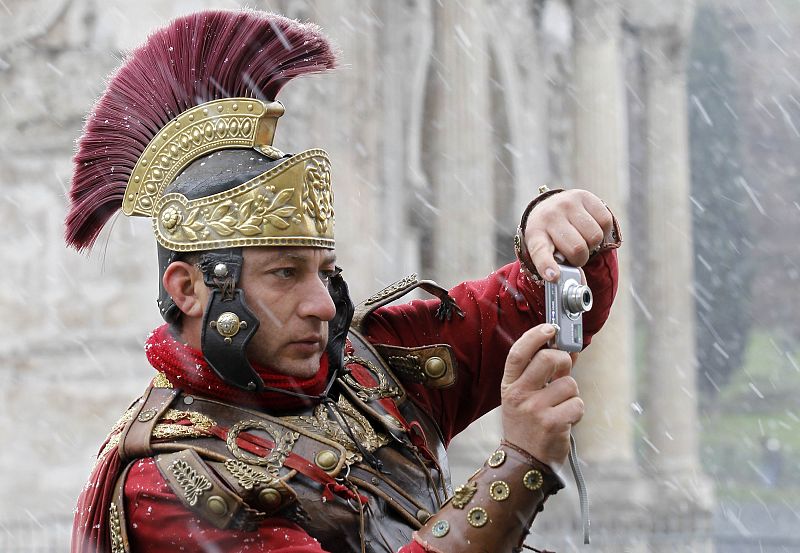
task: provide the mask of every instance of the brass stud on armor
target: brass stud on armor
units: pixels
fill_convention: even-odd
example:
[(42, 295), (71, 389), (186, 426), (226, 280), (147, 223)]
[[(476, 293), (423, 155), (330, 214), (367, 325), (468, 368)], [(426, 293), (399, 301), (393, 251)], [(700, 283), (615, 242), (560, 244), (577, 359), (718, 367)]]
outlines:
[(543, 481), (543, 476), (539, 470), (534, 469), (529, 471), (524, 475), (523, 479), (523, 483), (527, 489), (534, 491), (542, 487)]
[(475, 528), (479, 528), (483, 526), (487, 523), (489, 519), (488, 514), (485, 509), (479, 507), (475, 507), (468, 512), (467, 519), (469, 524)]
[(282, 499), (281, 495), (279, 491), (271, 487), (267, 487), (259, 492), (259, 500), (263, 506), (269, 509), (275, 509), (280, 506)]
[(419, 509), (416, 514), (416, 517), (419, 522), (423, 524), (427, 522), (428, 519), (432, 516), (431, 513), (424, 509)]
[(490, 486), (489, 491), (491, 498), (496, 501), (502, 501), (508, 498), (510, 494), (510, 488), (507, 483), (501, 480), (492, 482)]
[(247, 328), (247, 324), (246, 321), (241, 321), (236, 313), (230, 312), (225, 312), (219, 315), (218, 319), (209, 323), (209, 327), (216, 329), (219, 334), (224, 337), (225, 344), (231, 344), (233, 339), (230, 339), (240, 331), (238, 330)]
[(214, 276), (221, 278), (228, 276), (229, 272), (226, 264), (222, 263), (218, 263), (214, 268)]
[(487, 462), (490, 467), (495, 468), (501, 466), (505, 462), (506, 456), (505, 451), (501, 450), (496, 450), (490, 457)]
[(215, 515), (221, 517), (227, 514), (228, 510), (227, 504), (223, 498), (217, 495), (213, 495), (208, 498), (207, 503), (208, 510)]
[(432, 526), (431, 532), (434, 537), (440, 538), (445, 536), (449, 532), (450, 526), (447, 520), (439, 520)]
[(137, 420), (143, 423), (147, 422), (153, 419), (157, 413), (157, 408), (150, 408), (143, 411), (138, 415)]
[(335, 452), (331, 450), (321, 450), (315, 457), (315, 463), (321, 468), (326, 471), (329, 471), (335, 468), (337, 464), (339, 459)]
[(447, 367), (445, 362), (439, 356), (432, 356), (424, 363), (424, 371), (427, 376), (432, 379), (437, 379), (441, 377), (445, 374)]

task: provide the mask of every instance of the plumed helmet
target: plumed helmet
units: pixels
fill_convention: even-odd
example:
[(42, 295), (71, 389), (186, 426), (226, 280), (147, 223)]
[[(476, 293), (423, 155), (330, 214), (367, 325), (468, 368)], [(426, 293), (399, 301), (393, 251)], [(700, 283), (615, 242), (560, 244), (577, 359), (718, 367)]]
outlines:
[[(149, 217), (158, 245), (160, 278), (169, 264), (191, 252), (198, 252), (205, 282), (211, 289), (211, 299), (204, 316), (202, 347), (208, 362), (223, 379), (245, 390), (260, 390), (263, 384), (246, 359), (245, 348), (259, 324), (245, 303), (242, 290), (237, 287), (242, 265), (242, 246), (293, 246), (334, 247), (334, 219), (329, 158), (322, 149), (310, 149), (294, 155), (281, 152), (272, 145), (278, 119), (285, 109), (275, 96), (293, 77), (334, 68), (334, 50), (317, 26), (260, 11), (205, 11), (178, 18), (152, 34), (109, 79), (108, 86), (88, 116), (75, 156), (65, 236), (67, 244), (79, 250), (89, 250), (109, 218), (121, 209), (125, 215)], [(181, 314), (161, 284), (158, 303), (163, 317), (174, 325)], [(349, 322), (346, 311), (352, 309), (343, 281), (338, 281), (337, 320)]]

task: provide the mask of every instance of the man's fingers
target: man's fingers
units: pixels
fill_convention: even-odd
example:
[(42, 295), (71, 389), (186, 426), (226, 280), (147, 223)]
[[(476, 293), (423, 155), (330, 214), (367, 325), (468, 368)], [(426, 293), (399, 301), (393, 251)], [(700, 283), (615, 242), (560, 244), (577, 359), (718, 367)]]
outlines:
[(548, 407), (554, 407), (574, 397), (577, 397), (579, 393), (577, 382), (570, 376), (563, 376), (553, 381), (540, 391), (540, 396), (536, 402), (542, 402)]
[(593, 250), (602, 244), (605, 234), (599, 223), (586, 211), (581, 210), (577, 213), (569, 214), (569, 221), (579, 233), (582, 237), (590, 250)]
[(583, 196), (582, 202), (585, 209), (601, 228), (604, 236), (609, 235), (613, 226), (613, 217), (605, 204), (597, 197), (591, 194)]
[(559, 360), (554, 369), (550, 378), (547, 383), (553, 382), (559, 379), (570, 375), (574, 363), (571, 355), (567, 352), (558, 352), (565, 355), (560, 355)]
[(562, 254), (571, 265), (578, 267), (582, 266), (588, 261), (589, 255), (589, 249), (587, 244), (583, 237), (570, 222), (564, 221), (563, 223), (548, 230), (551, 239), (555, 247), (555, 250)]
[(553, 417), (553, 420), (559, 421), (565, 425), (565, 430), (568, 430), (570, 426), (577, 424), (583, 417), (585, 410), (584, 402), (580, 397), (575, 396), (551, 408), (550, 416)]
[(549, 324), (541, 324), (525, 332), (512, 346), (509, 351), (506, 361), (503, 382), (506, 385), (516, 382), (528, 367), (535, 354), (544, 347), (548, 340), (554, 336), (555, 332), (553, 325)]
[(570, 373), (572, 362), (567, 352), (553, 349), (543, 349), (536, 353), (524, 373), (520, 376), (515, 385), (521, 389), (531, 392), (537, 391), (546, 387), (549, 383)]
[(534, 230), (526, 238), (526, 245), (532, 261), (539, 275), (550, 282), (557, 280), (560, 272), (554, 256), (555, 246), (549, 234), (542, 230)]

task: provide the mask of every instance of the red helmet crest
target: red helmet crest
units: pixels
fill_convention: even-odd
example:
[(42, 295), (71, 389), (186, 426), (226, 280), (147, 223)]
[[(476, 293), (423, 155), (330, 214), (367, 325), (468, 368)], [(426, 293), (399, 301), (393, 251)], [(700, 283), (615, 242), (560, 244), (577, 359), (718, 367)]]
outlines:
[(74, 170), (70, 193), (70, 210), (66, 220), (65, 236), (67, 244), (79, 250), (90, 248), (106, 222), (121, 206), (127, 184), (134, 167), (150, 141), (171, 120), (188, 109), (208, 101), (231, 97), (249, 97), (271, 102), (287, 82), (300, 75), (334, 68), (336, 57), (329, 42), (316, 25), (300, 22), (277, 15), (248, 11), (205, 11), (179, 18), (152, 34), (144, 45), (135, 50), (111, 77), (107, 87), (88, 117), (74, 157)]

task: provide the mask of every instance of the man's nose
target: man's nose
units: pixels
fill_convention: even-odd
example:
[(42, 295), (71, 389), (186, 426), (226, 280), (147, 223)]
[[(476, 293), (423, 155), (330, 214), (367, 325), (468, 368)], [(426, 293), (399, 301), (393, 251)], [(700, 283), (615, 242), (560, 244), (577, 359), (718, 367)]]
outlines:
[(308, 285), (305, 287), (303, 296), (298, 307), (299, 314), (303, 317), (314, 317), (324, 321), (329, 321), (333, 319), (336, 312), (336, 308), (326, 284), (318, 278), (314, 277), (309, 279)]

